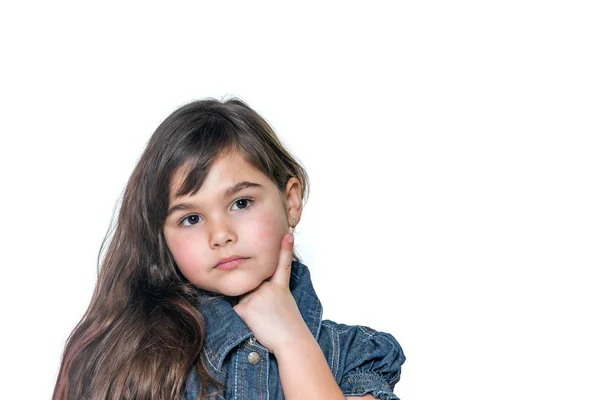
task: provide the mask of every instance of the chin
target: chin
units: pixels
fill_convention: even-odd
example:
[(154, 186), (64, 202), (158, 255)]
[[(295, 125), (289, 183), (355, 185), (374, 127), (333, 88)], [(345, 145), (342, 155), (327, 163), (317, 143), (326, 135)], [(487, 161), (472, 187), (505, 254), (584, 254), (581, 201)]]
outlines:
[(259, 286), (260, 282), (256, 284), (251, 283), (246, 281), (240, 284), (236, 284), (235, 282), (231, 282), (229, 286), (221, 288), (221, 293), (227, 296), (234, 297), (241, 296), (253, 290)]

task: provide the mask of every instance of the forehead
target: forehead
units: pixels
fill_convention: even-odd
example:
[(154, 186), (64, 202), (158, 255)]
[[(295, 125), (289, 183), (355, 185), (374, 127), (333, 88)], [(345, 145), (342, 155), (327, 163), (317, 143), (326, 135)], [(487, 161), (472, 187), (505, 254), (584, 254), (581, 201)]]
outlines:
[[(236, 183), (246, 181), (258, 183), (268, 188), (275, 185), (262, 173), (245, 160), (244, 157), (236, 153), (224, 155), (217, 158), (210, 167), (208, 172), (202, 185), (196, 194), (201, 195), (205, 194), (209, 195), (216, 194), (221, 194), (222, 191)], [(175, 200), (175, 194), (183, 185), (191, 169), (191, 165), (187, 163), (176, 170), (171, 181), (170, 194), (170, 201)]]

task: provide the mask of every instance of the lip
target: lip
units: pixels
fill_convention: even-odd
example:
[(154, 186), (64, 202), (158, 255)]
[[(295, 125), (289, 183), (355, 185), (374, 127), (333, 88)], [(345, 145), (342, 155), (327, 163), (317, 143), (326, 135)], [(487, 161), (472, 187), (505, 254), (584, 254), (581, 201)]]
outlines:
[(215, 267), (215, 268), (224, 269), (232, 269), (236, 267), (248, 258), (246, 258), (239, 256), (234, 256), (236, 255), (220, 259)]

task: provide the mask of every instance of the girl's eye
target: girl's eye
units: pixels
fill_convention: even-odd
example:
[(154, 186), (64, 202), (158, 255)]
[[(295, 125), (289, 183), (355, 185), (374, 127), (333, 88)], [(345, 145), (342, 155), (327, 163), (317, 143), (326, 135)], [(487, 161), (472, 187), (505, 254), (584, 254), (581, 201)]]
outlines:
[[(185, 226), (189, 226), (194, 225), (198, 222), (199, 216), (194, 214), (187, 216), (180, 222), (180, 225)], [(184, 222), (188, 221), (189, 219), (190, 223), (192, 220), (196, 221), (190, 224), (192, 225), (186, 225)]]
[[(239, 211), (243, 211), (251, 206), (254, 200), (247, 198), (242, 198), (237, 200), (232, 205), (237, 206)], [(197, 224), (199, 221), (199, 216), (195, 214), (191, 214), (182, 219), (179, 225), (184, 226), (191, 226)], [(186, 221), (189, 221), (189, 224), (185, 224)]]
[(253, 200), (248, 198), (243, 198), (236, 200), (234, 203), (234, 205), (239, 205), (237, 206), (245, 205), (241, 207), (241, 210), (248, 208), (253, 202)]

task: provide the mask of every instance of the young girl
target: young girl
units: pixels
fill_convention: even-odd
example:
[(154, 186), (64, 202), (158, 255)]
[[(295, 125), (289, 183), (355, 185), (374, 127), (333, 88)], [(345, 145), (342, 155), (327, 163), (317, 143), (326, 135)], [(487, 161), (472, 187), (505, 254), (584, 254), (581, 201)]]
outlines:
[(301, 219), (304, 200), (308, 197), (308, 177), (301, 164), (289, 154), (265, 120), (238, 98), (223, 101), (208, 99), (181, 106), (156, 129), (126, 186), (113, 236), (101, 264), (93, 297), (87, 311), (67, 341), (52, 399), (267, 399), (271, 400), (368, 398), (399, 399), (392, 393), (405, 358), (401, 347), (392, 335), (363, 326), (350, 326), (322, 319), (322, 307), (312, 285), (309, 271), (293, 249), (293, 231)]

